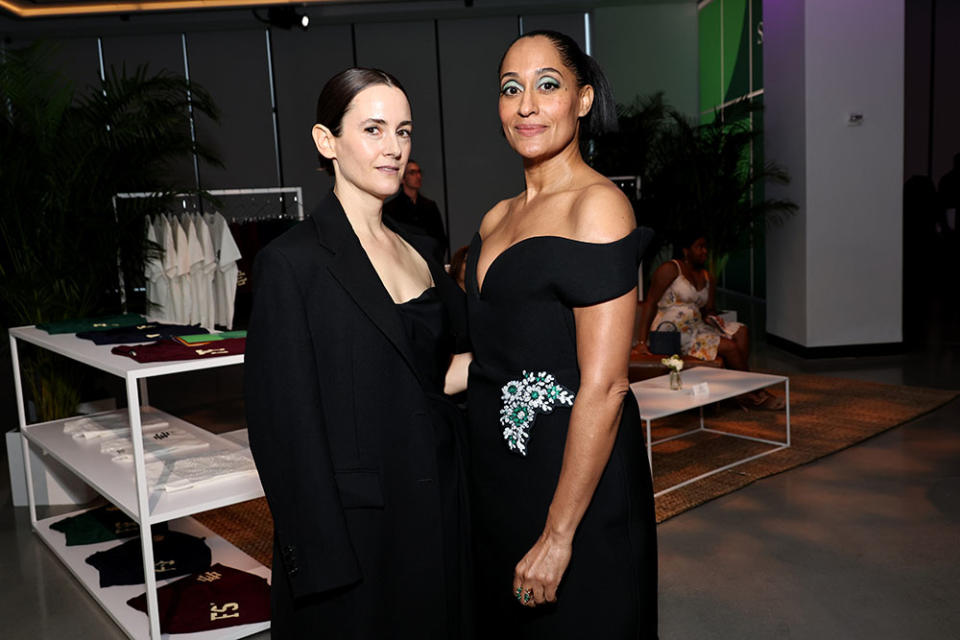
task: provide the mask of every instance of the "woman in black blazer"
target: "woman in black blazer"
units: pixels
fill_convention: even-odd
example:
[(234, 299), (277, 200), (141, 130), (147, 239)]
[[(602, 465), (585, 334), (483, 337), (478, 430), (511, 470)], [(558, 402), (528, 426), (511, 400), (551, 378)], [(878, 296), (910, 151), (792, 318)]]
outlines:
[(469, 563), (459, 446), (460, 414), (444, 393), (464, 389), (466, 356), (457, 356), (448, 374), (451, 355), (465, 328), (462, 292), (438, 265), (426, 259), (381, 220), (382, 201), (397, 191), (409, 151), (412, 126), (408, 98), (397, 80), (382, 71), (353, 68), (332, 77), (321, 93), (313, 135), (324, 167), (336, 176), (335, 187), (311, 216), (259, 252), (254, 271), (254, 303), (248, 334), (245, 370), (245, 396), (250, 442), (275, 524), (272, 599), (274, 638), (460, 638), (470, 635)]

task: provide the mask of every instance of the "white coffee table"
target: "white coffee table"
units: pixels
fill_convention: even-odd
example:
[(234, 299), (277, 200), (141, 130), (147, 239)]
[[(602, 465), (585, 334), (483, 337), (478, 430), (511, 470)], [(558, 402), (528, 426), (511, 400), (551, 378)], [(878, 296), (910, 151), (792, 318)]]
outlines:
[[(763, 374), (705, 367), (696, 367), (681, 371), (683, 390), (673, 390), (669, 389), (669, 374), (630, 384), (639, 405), (641, 417), (646, 423), (647, 450), (651, 473), (653, 472), (652, 457), (652, 446), (699, 432), (706, 432), (768, 444), (774, 448), (723, 466), (674, 485), (655, 493), (655, 497), (663, 495), (704, 478), (789, 447), (790, 443), (790, 402), (789, 379), (784, 376)], [(785, 407), (786, 429), (784, 442), (726, 432), (704, 426), (703, 407), (730, 398), (781, 383), (786, 387)], [(700, 409), (699, 427), (668, 437), (656, 440), (652, 439), (651, 421), (666, 417), (696, 408)], [(709, 394), (694, 396), (692, 387), (702, 383), (708, 384)]]

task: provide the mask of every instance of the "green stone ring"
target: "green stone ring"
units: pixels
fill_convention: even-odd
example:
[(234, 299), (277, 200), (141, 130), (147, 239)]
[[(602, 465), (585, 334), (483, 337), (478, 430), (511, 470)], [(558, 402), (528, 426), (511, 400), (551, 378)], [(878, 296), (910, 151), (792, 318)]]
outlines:
[(532, 597), (532, 590), (528, 590), (523, 593), (523, 598), (522, 600), (523, 604), (527, 604), (530, 600)]

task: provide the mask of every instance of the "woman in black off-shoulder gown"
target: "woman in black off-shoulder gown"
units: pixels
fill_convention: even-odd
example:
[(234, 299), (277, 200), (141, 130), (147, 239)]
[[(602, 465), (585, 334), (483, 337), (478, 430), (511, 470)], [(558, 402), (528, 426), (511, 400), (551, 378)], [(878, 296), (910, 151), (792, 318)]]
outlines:
[[(515, 41), (501, 63), (500, 115), (507, 140), (524, 159), (528, 191), (502, 203), (489, 212), (469, 248), (466, 281), (473, 358), (468, 384), (469, 441), (479, 638), (657, 638), (657, 560), (652, 485), (637, 404), (625, 383), (636, 298), (638, 263), (651, 233), (636, 228), (627, 200), (564, 145), (575, 145), (586, 118), (574, 111), (569, 142), (564, 136), (565, 90), (602, 89), (597, 66), (563, 35), (537, 31)], [(537, 172), (544, 159), (560, 164), (571, 190), (558, 189)], [(609, 377), (621, 394), (595, 392)], [(613, 240), (597, 242), (581, 239), (604, 235), (594, 224)], [(549, 540), (554, 531), (563, 531), (560, 545)], [(630, 222), (621, 222), (615, 212), (625, 210)], [(550, 139), (536, 141), (540, 125)], [(590, 419), (594, 407), (606, 417)], [(551, 144), (562, 147), (551, 156)]]

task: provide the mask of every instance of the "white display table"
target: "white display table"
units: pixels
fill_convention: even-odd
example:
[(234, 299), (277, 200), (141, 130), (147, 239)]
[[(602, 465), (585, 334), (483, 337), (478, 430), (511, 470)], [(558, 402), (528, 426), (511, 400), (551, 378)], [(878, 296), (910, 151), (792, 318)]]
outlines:
[[(219, 562), (269, 578), (269, 570), (186, 516), (263, 496), (263, 490), (256, 475), (229, 479), (170, 493), (149, 487), (146, 476), (142, 434), (142, 417), (161, 417), (174, 426), (210, 443), (210, 451), (225, 452), (244, 450), (244, 445), (211, 433), (149, 406), (141, 406), (141, 399), (146, 400), (146, 379), (150, 377), (241, 364), (244, 355), (231, 355), (205, 359), (143, 364), (111, 352), (111, 346), (100, 346), (71, 334), (50, 335), (33, 327), (18, 327), (9, 330), (19, 423), (25, 460), (30, 517), (33, 529), (131, 638), (208, 640), (245, 637), (270, 627), (268, 622), (194, 634), (161, 635), (157, 610), (157, 582), (154, 571), (145, 571), (148, 617), (127, 606), (126, 600), (143, 592), (144, 586), (100, 589), (95, 570), (83, 560), (102, 546), (66, 547), (62, 535), (49, 529), (49, 525), (63, 516), (38, 521), (30, 463), (30, 447), (55, 459), (91, 486), (140, 525), (144, 568), (155, 566), (149, 526), (170, 520), (173, 529), (204, 536), (212, 552), (212, 562)], [(24, 341), (125, 379), (128, 415), (134, 452), (133, 464), (118, 464), (101, 454), (98, 442), (79, 441), (62, 432), (64, 419), (26, 425), (18, 346), (18, 341)]]
[[(790, 447), (790, 404), (789, 379), (784, 376), (702, 367), (696, 367), (682, 371), (683, 389), (674, 391), (669, 388), (669, 374), (631, 384), (631, 388), (638, 402), (641, 418), (646, 424), (647, 451), (651, 472), (653, 472), (652, 447), (659, 444), (699, 432), (706, 432), (768, 444), (774, 448), (726, 465), (676, 484), (654, 494), (660, 496), (707, 477), (786, 448)], [(784, 384), (786, 396), (785, 416), (786, 420), (785, 439), (781, 441), (765, 439), (712, 429), (705, 426), (702, 407), (776, 384)], [(652, 440), (651, 421), (688, 411), (692, 409), (699, 409), (699, 427), (666, 438)], [(694, 395), (693, 388), (705, 382), (710, 390), (706, 395)]]

